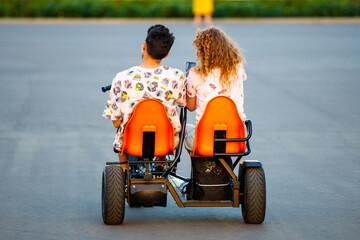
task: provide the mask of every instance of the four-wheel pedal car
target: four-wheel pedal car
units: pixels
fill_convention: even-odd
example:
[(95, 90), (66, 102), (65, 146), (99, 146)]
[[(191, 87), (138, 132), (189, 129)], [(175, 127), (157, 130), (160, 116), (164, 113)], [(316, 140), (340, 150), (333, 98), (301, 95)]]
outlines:
[[(179, 145), (174, 151), (174, 140), (173, 127), (167, 116), (165, 107), (157, 99), (146, 99), (141, 101), (135, 106), (133, 114), (125, 128), (123, 145), (124, 151), (130, 156), (127, 162), (107, 162), (102, 177), (102, 216), (105, 224), (122, 224), (125, 214), (125, 202), (127, 201), (129, 207), (142, 207), (167, 206), (167, 197), (168, 191), (179, 207), (228, 207), (239, 208), (241, 204), (243, 220), (247, 223), (259, 224), (264, 221), (266, 206), (266, 191), (265, 176), (261, 161), (255, 160), (242, 160), (243, 156), (249, 155), (251, 151), (249, 140), (252, 134), (252, 125), (250, 119), (243, 122), (239, 116), (235, 103), (230, 98), (223, 96), (218, 96), (209, 101), (202, 117), (196, 127), (193, 151), (191, 153), (191, 178), (186, 178), (178, 175), (176, 171), (180, 158), (183, 146), (187, 115), (186, 107), (180, 110), (180, 119), (182, 126)], [(122, 169), (121, 164), (127, 164), (127, 170)], [(164, 159), (159, 160), (155, 158), (161, 156), (168, 156)], [(237, 174), (233, 171), (239, 165)], [(191, 64), (187, 63), (187, 73)]]

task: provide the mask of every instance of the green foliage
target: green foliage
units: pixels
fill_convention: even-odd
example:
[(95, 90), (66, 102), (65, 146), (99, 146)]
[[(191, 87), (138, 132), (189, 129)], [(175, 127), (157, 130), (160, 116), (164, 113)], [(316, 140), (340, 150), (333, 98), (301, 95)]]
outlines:
[(312, 0), (304, 1), (288, 1), (276, 1), (262, 2), (258, 1), (238, 2), (221, 2), (217, 5), (214, 13), (214, 17), (303, 17), (308, 16), (313, 17), (318, 16), (322, 17), (355, 16), (360, 16), (360, 1), (350, 1), (320, 0), (316, 1)]
[[(110, 1), (98, 0), (1, 0), (0, 5), (0, 17), (76, 17), (80, 18), (95, 17), (127, 17), (156, 18), (160, 17), (175, 18), (192, 18), (192, 0), (114, 0)], [(266, 0), (240, 1), (215, 0), (215, 11), (213, 16), (218, 18), (233, 17), (280, 17), (327, 16), (331, 17), (342, 16), (360, 16), (360, 0)]]
[(8, 8), (4, 6), (1, 6), (0, 4), (0, 17), (6, 17), (10, 16), (10, 13)]

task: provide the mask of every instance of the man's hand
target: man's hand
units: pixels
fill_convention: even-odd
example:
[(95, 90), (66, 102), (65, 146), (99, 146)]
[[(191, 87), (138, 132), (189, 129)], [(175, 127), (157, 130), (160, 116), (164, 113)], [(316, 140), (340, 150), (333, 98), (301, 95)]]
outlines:
[(121, 120), (116, 120), (118, 121), (113, 121), (113, 124), (115, 128), (119, 128), (121, 123)]

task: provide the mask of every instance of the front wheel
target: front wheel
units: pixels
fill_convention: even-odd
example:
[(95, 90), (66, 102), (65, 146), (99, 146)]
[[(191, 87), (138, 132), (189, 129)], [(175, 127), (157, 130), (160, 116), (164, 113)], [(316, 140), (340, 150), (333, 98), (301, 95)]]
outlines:
[(125, 177), (123, 169), (121, 166), (111, 165), (105, 167), (102, 178), (102, 215), (104, 223), (110, 225), (120, 224), (123, 222), (125, 210)]
[(244, 168), (243, 179), (243, 188), (244, 196), (242, 204), (242, 212), (243, 218), (246, 223), (255, 224), (260, 224), (264, 221), (266, 208), (266, 188), (265, 175), (264, 171), (262, 167), (257, 167), (255, 168)]

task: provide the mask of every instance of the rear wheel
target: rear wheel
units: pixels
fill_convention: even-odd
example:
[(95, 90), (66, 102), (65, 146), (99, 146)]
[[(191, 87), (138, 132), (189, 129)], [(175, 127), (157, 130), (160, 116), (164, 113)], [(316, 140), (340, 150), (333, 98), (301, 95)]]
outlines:
[(243, 178), (243, 188), (244, 196), (242, 204), (242, 212), (243, 218), (246, 223), (255, 224), (260, 224), (264, 221), (266, 208), (266, 190), (265, 175), (264, 171), (262, 167), (257, 167), (255, 168), (245, 168)]
[(125, 177), (123, 169), (121, 166), (111, 165), (105, 167), (103, 174), (102, 181), (102, 215), (104, 223), (111, 225), (120, 224), (123, 222), (125, 210)]

